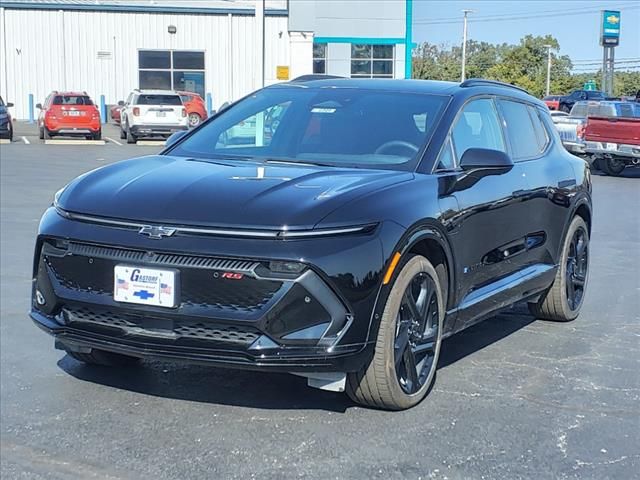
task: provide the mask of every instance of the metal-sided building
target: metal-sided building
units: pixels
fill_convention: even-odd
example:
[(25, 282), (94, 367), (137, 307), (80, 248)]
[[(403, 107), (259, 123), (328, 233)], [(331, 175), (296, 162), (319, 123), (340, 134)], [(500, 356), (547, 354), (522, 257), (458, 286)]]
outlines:
[(401, 78), (410, 77), (411, 23), (411, 0), (183, 0), (0, 0), (0, 96), (16, 105), (12, 110), (15, 118), (28, 119), (35, 115), (34, 104), (40, 102), (53, 90), (87, 91), (95, 100), (111, 104), (124, 99), (133, 88), (163, 88), (194, 91), (207, 98), (210, 109), (235, 100), (262, 86), (316, 72), (343, 76)]

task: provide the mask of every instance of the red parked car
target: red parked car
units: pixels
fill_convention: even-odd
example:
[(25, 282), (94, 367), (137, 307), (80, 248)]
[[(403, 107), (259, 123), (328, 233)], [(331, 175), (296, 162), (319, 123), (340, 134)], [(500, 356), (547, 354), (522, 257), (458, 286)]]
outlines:
[(101, 122), (99, 110), (86, 92), (61, 92), (55, 91), (48, 95), (44, 103), (35, 105), (40, 111), (38, 119), (39, 135), (41, 139), (50, 138), (56, 135), (82, 135), (88, 139), (99, 140), (101, 136)]
[(116, 124), (120, 124), (121, 118), (121, 110), (124, 104), (124, 102), (118, 102), (118, 104), (110, 106), (110, 117)]
[(193, 92), (181, 91), (177, 92), (180, 96), (185, 107), (189, 118), (189, 126), (193, 128), (197, 126), (208, 117), (206, 106), (204, 101), (201, 96)]
[(554, 110), (559, 110), (560, 106), (560, 97), (562, 97), (558, 95), (555, 95), (551, 96), (547, 96), (543, 98), (544, 103), (546, 104), (549, 109), (549, 110), (556, 111)]

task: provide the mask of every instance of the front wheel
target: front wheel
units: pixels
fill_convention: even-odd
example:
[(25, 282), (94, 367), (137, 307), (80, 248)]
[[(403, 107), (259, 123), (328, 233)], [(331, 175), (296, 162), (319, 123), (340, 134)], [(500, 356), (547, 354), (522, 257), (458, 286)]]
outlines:
[(537, 303), (529, 303), (529, 311), (538, 318), (564, 322), (574, 320), (578, 315), (583, 303), (588, 279), (589, 257), (589, 234), (587, 225), (581, 217), (575, 216), (572, 221), (567, 232), (554, 282), (550, 288)]
[(348, 374), (346, 389), (347, 393), (354, 401), (363, 405), (393, 410), (407, 409), (419, 403), (426, 395), (434, 380), (441, 345), (444, 314), (444, 299), (437, 273), (432, 264), (423, 256), (413, 255), (407, 258), (395, 280), (385, 306), (381, 319), (373, 358), (361, 371)]

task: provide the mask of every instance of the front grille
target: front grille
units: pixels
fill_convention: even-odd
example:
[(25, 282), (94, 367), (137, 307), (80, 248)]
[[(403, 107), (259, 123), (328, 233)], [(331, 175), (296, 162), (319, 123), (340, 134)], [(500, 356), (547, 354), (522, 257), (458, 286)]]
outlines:
[(99, 310), (85, 306), (67, 306), (62, 310), (66, 324), (78, 328), (87, 330), (94, 330), (96, 326), (117, 329), (123, 333), (154, 337), (171, 337), (177, 340), (183, 339), (202, 340), (227, 344), (232, 344), (248, 346), (256, 340), (260, 335), (259, 331), (251, 327), (232, 325), (227, 325), (200, 320), (157, 318), (125, 313), (117, 313), (107, 310)]
[(151, 258), (147, 252), (78, 244), (72, 244), (69, 248), (71, 255), (48, 255), (45, 248), (44, 257), (52, 276), (65, 288), (78, 292), (113, 297), (114, 267), (121, 263), (160, 268), (178, 268), (177, 283), (180, 307), (213, 308), (229, 312), (244, 313), (254, 313), (265, 307), (283, 286), (283, 281), (257, 279), (247, 275), (238, 280), (221, 278), (218, 271), (226, 269), (234, 272), (252, 270), (258, 262), (158, 253), (153, 253)]

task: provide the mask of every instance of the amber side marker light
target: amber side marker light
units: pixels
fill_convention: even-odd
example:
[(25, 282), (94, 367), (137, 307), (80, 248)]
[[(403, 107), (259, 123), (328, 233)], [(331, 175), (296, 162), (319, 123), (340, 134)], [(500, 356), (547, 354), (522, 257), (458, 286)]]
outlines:
[(383, 281), (383, 285), (385, 285), (389, 283), (392, 277), (394, 271), (400, 259), (401, 255), (399, 252), (396, 252), (393, 257), (385, 275)]

